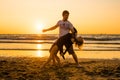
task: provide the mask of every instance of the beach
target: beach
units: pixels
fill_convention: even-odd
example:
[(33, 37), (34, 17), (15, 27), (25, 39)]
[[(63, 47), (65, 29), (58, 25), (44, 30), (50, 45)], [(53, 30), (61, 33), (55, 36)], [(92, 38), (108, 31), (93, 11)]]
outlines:
[(54, 66), (53, 67), (52, 62), (46, 66), (47, 67), (41, 69), (41, 66), (44, 64), (48, 57), (0, 57), (0, 80), (119, 80), (120, 78), (120, 59), (95, 59), (79, 58), (79, 62), (82, 66), (81, 68), (77, 68), (75, 62), (74, 64), (74, 60), (71, 58), (66, 58), (66, 60), (61, 59), (61, 67), (57, 66), (58, 65)]
[(75, 63), (72, 57), (67, 53), (65, 56), (66, 60), (63, 60), (61, 56), (57, 55), (60, 57), (61, 63), (61, 67), (51, 65), (53, 64), (51, 63), (46, 66), (46, 67), (41, 69), (42, 65), (46, 62), (49, 56), (50, 55), (49, 50), (51, 46), (55, 41), (56, 40), (58, 35), (53, 34), (52, 36), (51, 34), (45, 35), (36, 35), (28, 34), (30, 35), (24, 34), (25, 35), (19, 34), (7, 34), (1, 34), (0, 37), (0, 80), (120, 80), (120, 35), (98, 35), (100, 34), (92, 35), (82, 35), (85, 41), (83, 46), (82, 51), (73, 45), (74, 49), (79, 61), (79, 63), (82, 67), (81, 68), (77, 68)]

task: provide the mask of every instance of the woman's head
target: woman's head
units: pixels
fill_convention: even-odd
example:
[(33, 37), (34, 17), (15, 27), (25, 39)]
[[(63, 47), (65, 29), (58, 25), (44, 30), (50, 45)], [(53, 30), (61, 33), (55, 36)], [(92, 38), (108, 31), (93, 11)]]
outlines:
[(69, 15), (69, 11), (65, 10), (64, 10), (62, 14), (64, 22), (65, 21), (68, 19)]
[(83, 46), (84, 40), (81, 36), (80, 36), (78, 37), (76, 37), (75, 44), (80, 50), (82, 46)]

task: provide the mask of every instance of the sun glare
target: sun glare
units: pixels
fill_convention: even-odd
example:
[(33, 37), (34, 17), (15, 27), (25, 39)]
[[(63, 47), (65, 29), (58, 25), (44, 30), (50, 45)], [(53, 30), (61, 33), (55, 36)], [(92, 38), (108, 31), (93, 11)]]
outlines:
[(41, 49), (42, 47), (42, 45), (41, 44), (37, 44), (37, 49)]
[(42, 33), (42, 31), (45, 25), (43, 23), (37, 22), (36, 25), (36, 29), (37, 33)]
[[(36, 54), (37, 57), (43, 57), (43, 55), (41, 51), (39, 50), (38, 50)], [(37, 44), (37, 49), (40, 49), (42, 48), (42, 45), (41, 44)]]
[(37, 51), (36, 56), (39, 57), (43, 57), (43, 55), (41, 51)]
[(37, 28), (38, 30), (42, 30), (44, 26), (42, 23), (41, 24), (37, 24)]

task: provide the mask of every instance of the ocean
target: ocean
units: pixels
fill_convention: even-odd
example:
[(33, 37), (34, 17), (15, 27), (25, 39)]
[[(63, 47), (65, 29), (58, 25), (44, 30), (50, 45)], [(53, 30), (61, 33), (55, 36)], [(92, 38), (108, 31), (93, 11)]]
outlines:
[[(48, 57), (49, 55), (49, 50), (51, 46), (58, 37), (58, 35), (56, 34), (0, 34), (0, 57)], [(82, 36), (84, 39), (84, 44), (82, 50), (80, 50), (76, 47), (73, 44), (74, 48), (74, 49), (79, 59), (80, 58), (88, 58), (111, 59), (120, 59), (120, 34), (80, 34), (77, 36)], [(67, 53), (64, 57), (71, 58), (71, 57), (72, 56)]]

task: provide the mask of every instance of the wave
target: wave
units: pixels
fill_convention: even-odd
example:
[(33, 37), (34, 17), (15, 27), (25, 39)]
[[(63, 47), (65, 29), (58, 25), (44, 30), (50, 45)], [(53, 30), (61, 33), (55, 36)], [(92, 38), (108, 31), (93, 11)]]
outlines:
[[(3, 40), (1, 39), (6, 40), (54, 40), (58, 38), (58, 35), (56, 34), (40, 34), (42, 35), (34, 34), (0, 34), (0, 39)], [(89, 40), (104, 41), (108, 41), (111, 40), (109, 41), (114, 40), (120, 40), (120, 34), (84, 34), (80, 35), (79, 33), (79, 36), (82, 36), (85, 40)]]
[(45, 44), (43, 43), (52, 44), (54, 42), (52, 41), (40, 41), (32, 40), (34, 41), (29, 40), (31, 41), (25, 40), (27, 41), (19, 40), (0, 40), (0, 43), (20, 43), (33, 44)]
[(58, 38), (57, 35), (47, 34), (40, 34), (42, 35), (38, 34), (40, 35), (36, 34), (1, 34), (0, 37), (0, 39), (13, 40), (53, 40)]
[[(22, 49), (18, 48), (11, 48), (13, 49), (9, 48), (6, 48), (2, 49), (2, 47), (0, 50), (13, 50), (26, 51), (49, 51), (49, 49), (24, 49), (20, 48)], [(82, 49), (82, 51), (120, 51), (120, 49)], [(73, 49), (76, 51), (81, 51), (78, 49)]]
[[(49, 44), (53, 44), (55, 40), (0, 40), (0, 43), (18, 43), (31, 44), (47, 44), (45, 43)], [(120, 40), (118, 41), (93, 41), (85, 40), (84, 44), (114, 44), (119, 45), (120, 44)]]

